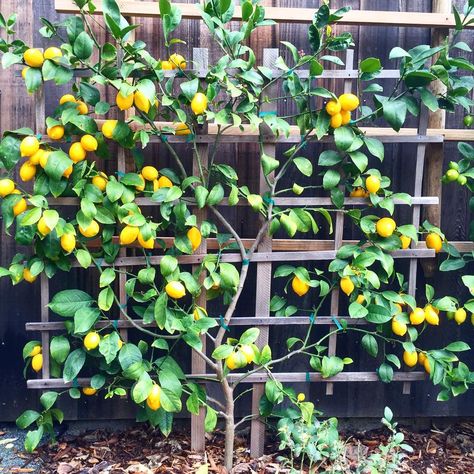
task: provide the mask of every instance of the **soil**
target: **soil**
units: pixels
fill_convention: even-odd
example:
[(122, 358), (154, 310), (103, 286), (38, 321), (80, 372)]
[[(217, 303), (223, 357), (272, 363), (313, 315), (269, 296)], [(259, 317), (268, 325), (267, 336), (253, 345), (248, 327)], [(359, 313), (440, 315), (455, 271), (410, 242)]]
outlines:
[[(7, 465), (0, 461), (0, 473), (83, 474), (149, 474), (166, 473), (175, 474), (196, 473), (203, 474), (207, 473), (228, 474), (222, 466), (223, 438), (221, 433), (207, 436), (207, 452), (202, 454), (191, 451), (189, 437), (184, 434), (176, 434), (166, 440), (160, 433), (142, 425), (137, 425), (132, 428), (113, 432), (103, 429), (91, 431), (78, 435), (63, 434), (56, 445), (44, 444), (32, 455), (23, 454), (17, 445), (10, 448), (16, 456), (15, 462), (9, 461)], [(407, 443), (415, 450), (401, 462), (397, 472), (413, 474), (461, 474), (474, 473), (474, 422), (454, 424), (443, 430), (435, 429), (425, 432), (417, 433), (402, 429)], [(283, 474), (290, 471), (278, 462), (281, 455), (275, 442), (269, 442), (266, 451), (273, 454), (250, 460), (246, 436), (237, 437), (235, 453), (236, 464), (230, 474), (254, 473), (259, 474)], [(387, 432), (382, 429), (361, 433), (342, 434), (346, 448), (346, 458), (350, 459), (351, 468), (346, 472), (354, 472), (357, 465), (357, 453), (369, 454), (387, 440)], [(0, 447), (3, 438), (10, 437), (12, 433), (0, 431)]]

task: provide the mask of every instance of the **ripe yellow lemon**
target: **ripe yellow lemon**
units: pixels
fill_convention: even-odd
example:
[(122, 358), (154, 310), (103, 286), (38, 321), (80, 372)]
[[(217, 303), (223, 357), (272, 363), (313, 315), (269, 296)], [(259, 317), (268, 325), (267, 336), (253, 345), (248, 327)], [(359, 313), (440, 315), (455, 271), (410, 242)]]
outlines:
[(158, 182), (158, 187), (161, 188), (171, 188), (173, 185), (172, 181), (166, 176), (163, 175), (159, 177)]
[(365, 301), (365, 299), (364, 295), (361, 294), (357, 296), (356, 301), (357, 303), (362, 305)]
[(76, 238), (74, 234), (70, 233), (66, 233), (61, 236), (60, 240), (60, 244), (63, 250), (68, 253), (72, 252), (75, 249), (76, 245)]
[(45, 50), (43, 55), (44, 59), (47, 59), (51, 60), (55, 58), (62, 57), (62, 52), (60, 48), (56, 47), (50, 47)]
[(179, 54), (175, 53), (170, 56), (169, 61), (171, 64), (173, 69), (178, 69), (176, 68), (185, 69), (186, 67), (186, 62), (183, 56)]
[(43, 151), (40, 156), (40, 166), (44, 169), (46, 168), (49, 157), (51, 152), (49, 151)]
[(429, 361), (430, 360), (426, 357), (423, 363), (423, 365), (425, 369), (425, 371), (429, 374), (431, 373), (431, 369)]
[(75, 103), (76, 102), (76, 98), (71, 94), (66, 94), (62, 96), (59, 101), (59, 104), (62, 105), (66, 103), (71, 102)]
[(303, 296), (308, 292), (310, 287), (309, 286), (306, 282), (302, 281), (299, 277), (295, 275), (292, 280), (292, 288), (295, 293), (299, 296)]
[(63, 175), (65, 178), (69, 178), (73, 171), (74, 170), (73, 165), (70, 165), (69, 167), (64, 170)]
[(31, 363), (32, 369), (36, 372), (37, 372), (41, 371), (43, 364), (43, 355), (40, 353), (33, 356)]
[(29, 48), (23, 53), (23, 57), (24, 61), (28, 66), (38, 68), (42, 66), (44, 61), (44, 58), (42, 53), (39, 49), (33, 48)]
[(100, 341), (100, 336), (97, 332), (93, 331), (89, 331), (86, 335), (83, 340), (83, 344), (86, 349), (88, 351), (96, 349), (99, 345)]
[(23, 79), (26, 79), (26, 75), (27, 71), (31, 68), (27, 66), (28, 67), (24, 67), (21, 72), (21, 75)]
[(91, 238), (95, 236), (99, 233), (100, 228), (98, 223), (94, 220), (92, 220), (88, 227), (84, 229), (80, 225), (79, 227), (79, 231), (84, 237)]
[(20, 146), (20, 150), (21, 156), (24, 156), (29, 157), (36, 153), (39, 149), (39, 143), (38, 139), (34, 136), (27, 136), (21, 141)]
[(57, 125), (50, 127), (47, 130), (47, 136), (53, 140), (60, 140), (64, 135), (64, 127), (61, 125)]
[(121, 230), (119, 238), (120, 244), (121, 245), (128, 245), (132, 243), (137, 239), (139, 232), (139, 228), (133, 226), (127, 225)]
[(106, 120), (103, 124), (101, 130), (103, 134), (106, 138), (112, 139), (114, 130), (118, 122), (118, 120)]
[(173, 69), (173, 65), (170, 61), (164, 60), (162, 61), (161, 62), (161, 66), (162, 70), (171, 70)]
[(138, 192), (144, 191), (145, 187), (145, 180), (141, 174), (139, 174), (139, 176), (141, 179), (142, 183), (141, 185), (137, 185), (135, 188)]
[(52, 231), (46, 223), (46, 222), (43, 216), (42, 216), (37, 223), (37, 227), (38, 231), (42, 236), (46, 236), (47, 235)]
[(39, 165), (41, 162), (41, 158), (45, 152), (46, 151), (40, 148), (39, 150), (30, 157), (29, 158), (30, 163), (34, 165)]
[(403, 360), (408, 367), (413, 367), (417, 364), (418, 360), (418, 356), (416, 351), (412, 352), (404, 351), (403, 354)]
[(425, 311), (423, 308), (417, 307), (410, 313), (410, 321), (412, 325), (418, 325), (422, 324), (425, 320)]
[(232, 352), (226, 359), (226, 366), (231, 370), (233, 370), (239, 367), (239, 359), (236, 352)]
[(350, 197), (364, 197), (365, 195), (365, 190), (361, 187), (357, 187), (350, 192)]
[(80, 100), (78, 100), (77, 103), (77, 107), (76, 107), (80, 115), (84, 115), (88, 114), (88, 107), (86, 103)]
[(91, 387), (83, 387), (82, 390), (83, 394), (87, 396), (94, 396), (92, 395), (96, 394), (97, 390)]
[(37, 279), (37, 275), (33, 275), (30, 270), (29, 268), (24, 268), (23, 271), (23, 279), (28, 282), (31, 283), (32, 283)]
[(344, 293), (348, 296), (350, 296), (354, 290), (355, 286), (351, 278), (346, 276), (346, 277), (341, 278), (340, 283), (340, 287), (343, 292)]
[(250, 345), (243, 344), (239, 349), (239, 352), (244, 355), (248, 365), (254, 361), (255, 355), (254, 351)]
[(0, 179), (0, 197), (4, 197), (14, 192), (15, 186), (14, 182), (11, 179), (7, 178), (3, 178), (5, 179)]
[(122, 111), (130, 109), (132, 107), (134, 99), (134, 95), (135, 94), (131, 93), (126, 96), (123, 96), (120, 91), (117, 93), (116, 100), (116, 104), (119, 108)]
[(466, 320), (467, 316), (467, 314), (464, 308), (460, 308), (456, 310), (454, 317), (454, 319), (458, 325), (459, 325), (463, 324)]
[(177, 124), (176, 124), (175, 128), (176, 132), (176, 135), (180, 136), (183, 135), (187, 135), (191, 134), (191, 130), (189, 128), (187, 124), (181, 122)]
[(153, 166), (146, 166), (142, 169), (141, 174), (144, 179), (148, 181), (153, 181), (157, 179), (159, 174), (157, 169)]
[(341, 105), (339, 101), (331, 100), (326, 105), (325, 109), (328, 114), (328, 115), (333, 116), (337, 114), (340, 114), (341, 110)]
[(200, 319), (202, 314), (203, 314), (206, 318), (208, 314), (206, 310), (206, 309), (200, 306), (196, 306), (193, 311), (193, 316), (196, 321)]
[(381, 186), (380, 180), (377, 176), (373, 175), (371, 175), (366, 178), (365, 186), (368, 192), (372, 194), (374, 194), (378, 192)]
[(359, 99), (356, 95), (349, 93), (345, 93), (347, 94), (343, 94), (339, 97), (339, 101), (341, 105), (342, 110), (347, 111), (354, 111), (358, 107), (360, 103)]
[(411, 242), (411, 238), (408, 237), (404, 235), (401, 235), (400, 238), (402, 245), (402, 249), (408, 249), (410, 246)]
[(342, 125), (342, 116), (340, 113), (336, 113), (338, 114), (333, 115), (330, 120), (330, 126), (335, 129), (341, 127)]
[(187, 232), (187, 236), (190, 241), (191, 241), (192, 249), (194, 251), (201, 245), (202, 237), (200, 230), (196, 227), (191, 227)]
[(351, 119), (351, 113), (352, 112), (343, 110), (340, 112), (342, 119), (342, 125), (346, 125), (350, 123)]
[(297, 401), (299, 402), (303, 402), (305, 399), (305, 394), (303, 393), (299, 393), (297, 396)]
[(36, 173), (36, 166), (33, 164), (28, 160), (21, 165), (19, 172), (19, 175), (22, 181), (26, 182), (30, 181), (35, 177)]
[(206, 109), (208, 104), (208, 100), (206, 95), (200, 92), (199, 92), (194, 95), (194, 96), (191, 102), (191, 108), (195, 115), (199, 115), (203, 114)]
[(403, 321), (399, 321), (396, 317), (392, 319), (391, 328), (392, 326), (392, 332), (396, 335), (400, 336), (404, 336), (406, 334), (407, 330), (407, 326)]
[(168, 295), (172, 298), (177, 299), (179, 299), (185, 296), (186, 291), (184, 286), (181, 282), (177, 281), (171, 281), (165, 286), (165, 290)]
[(148, 113), (151, 105), (149, 99), (140, 91), (136, 91), (134, 94), (133, 98), (133, 102), (136, 108), (143, 112)]
[(391, 236), (396, 228), (396, 224), (394, 220), (391, 218), (386, 217), (379, 219), (376, 224), (376, 231), (379, 236), (382, 237), (386, 238)]
[(104, 173), (100, 173), (92, 178), (92, 184), (97, 187), (101, 192), (105, 191), (108, 180), (105, 174)]
[[(24, 212), (27, 208), (27, 201), (22, 197), (13, 207), (13, 212), (14, 216), (17, 216)], [(15, 194), (19, 193), (19, 191), (16, 193)]]
[(431, 305), (427, 304), (424, 309), (425, 315), (425, 320), (428, 324), (437, 326), (438, 324), (439, 326), (439, 317), (437, 313), (434, 308)]
[(142, 248), (147, 249), (153, 249), (154, 247), (154, 239), (155, 238), (151, 237), (147, 240), (144, 240), (143, 236), (142, 235), (139, 231), (137, 239)]
[(426, 359), (427, 358), (425, 353), (423, 352), (419, 352), (418, 355), (418, 363), (421, 365), (423, 365)]
[(96, 138), (91, 135), (87, 134), (83, 136), (82, 135), (80, 142), (84, 150), (91, 152), (96, 151), (98, 147), (98, 143)]
[(426, 244), (427, 248), (436, 250), (435, 251), (435, 253), (439, 253), (441, 251), (442, 247), (442, 240), (440, 236), (438, 234), (434, 233), (429, 233), (426, 237)]
[(86, 151), (83, 147), (80, 142), (75, 142), (71, 144), (69, 151), (69, 155), (71, 159), (74, 163), (77, 163), (84, 160), (86, 157)]
[(35, 345), (29, 354), (29, 357), (34, 357), (36, 355), (41, 353), (42, 349), (41, 345)]
[(146, 401), (147, 406), (153, 411), (157, 411), (161, 406), (160, 398), (161, 390), (160, 386), (158, 384), (154, 383)]

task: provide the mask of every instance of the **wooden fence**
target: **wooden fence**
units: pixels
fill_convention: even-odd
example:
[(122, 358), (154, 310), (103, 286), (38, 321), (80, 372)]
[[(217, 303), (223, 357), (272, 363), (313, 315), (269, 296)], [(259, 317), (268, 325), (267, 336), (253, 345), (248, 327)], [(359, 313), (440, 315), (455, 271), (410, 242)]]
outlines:
[[(269, 343), (269, 330), (271, 326), (313, 324), (308, 317), (299, 316), (290, 318), (270, 317), (270, 298), (272, 275), (272, 263), (291, 261), (327, 261), (334, 258), (339, 247), (346, 242), (343, 235), (344, 213), (340, 212), (335, 219), (334, 238), (330, 240), (294, 240), (265, 238), (251, 260), (257, 267), (258, 292), (255, 304), (255, 317), (233, 317), (231, 326), (256, 326), (260, 328), (259, 346)], [(422, 107), (417, 128), (402, 129), (399, 134), (385, 128), (366, 128), (364, 132), (386, 143), (416, 143), (416, 173), (412, 176), (414, 186), (411, 223), (416, 227), (420, 225), (421, 208), (425, 205), (439, 205), (439, 196), (422, 196), (422, 189), (426, 147), (429, 143), (441, 146), (445, 141), (474, 140), (474, 132), (467, 130), (428, 129), (429, 112)], [(63, 323), (51, 321), (47, 304), (50, 299), (48, 278), (41, 276), (41, 322), (31, 322), (26, 325), (27, 331), (40, 331), (44, 357), (44, 365), (40, 378), (27, 380), (28, 387), (38, 389), (64, 388), (69, 385), (50, 377), (49, 352), (50, 332), (63, 330)], [(281, 382), (325, 382), (328, 395), (333, 394), (333, 384), (339, 382), (376, 382), (378, 378), (375, 372), (344, 372), (327, 381), (322, 380), (320, 374), (303, 372), (274, 373)], [(441, 13), (396, 13), (397, 26), (411, 26), (449, 29), (455, 25), (453, 15)], [(434, 258), (434, 252), (421, 244), (412, 244), (412, 248), (393, 252), (394, 259), (409, 259), (409, 293), (414, 296), (416, 291), (418, 260)], [(341, 23), (363, 25), (387, 25), (393, 23), (393, 12), (353, 11), (346, 15)], [(311, 9), (267, 8), (267, 17), (279, 22), (309, 23), (314, 15)], [(349, 50), (346, 55), (345, 70), (326, 70), (322, 77), (344, 81), (344, 91), (349, 92), (357, 75), (353, 53)], [(134, 17), (148, 16), (154, 18), (159, 17), (157, 2), (121, 1), (123, 15)], [(330, 198), (283, 197), (275, 199), (275, 205), (296, 206), (331, 206)], [(275, 156), (277, 143), (299, 143), (300, 137), (297, 127), (292, 127), (289, 138), (276, 137), (264, 132), (264, 150), (267, 155)], [(314, 324), (335, 327), (338, 317), (344, 317), (339, 308), (339, 290), (334, 290), (331, 296), (330, 314), (316, 318)], [(251, 425), (251, 455), (256, 456), (263, 454), (265, 425), (256, 418)], [(223, 137), (223, 143), (255, 143), (260, 137), (245, 126), (244, 130), (230, 129)], [(204, 240), (195, 254), (177, 257), (182, 264), (200, 264), (207, 253), (217, 248), (215, 239)], [(257, 414), (259, 400), (263, 392), (267, 374), (255, 373), (244, 380), (253, 385), (252, 412)], [(199, 450), (204, 448), (204, 415), (192, 416), (192, 447)], [(403, 393), (408, 395), (412, 382), (426, 379), (424, 372), (413, 371), (395, 373), (394, 381), (403, 382)], [(115, 264), (118, 268), (145, 265), (145, 258), (130, 255), (129, 250), (123, 249)], [(198, 76), (202, 78), (207, 74), (208, 62), (206, 49), (194, 48), (194, 62)], [(207, 156), (209, 144), (214, 141), (216, 129), (211, 123), (206, 133), (196, 136), (201, 156)], [(36, 99), (36, 133), (44, 133), (45, 113), (43, 92), (38, 92)], [(193, 354), (190, 378), (205, 375), (206, 368), (201, 358)], [(280, 54), (278, 49), (265, 49), (263, 57), (263, 65), (275, 69), (275, 60)], [(72, 13), (77, 11), (70, 0), (56, 0), (55, 6), (59, 12)], [(179, 4), (185, 18), (199, 18), (197, 9), (191, 5)], [(129, 321), (122, 319), (116, 322), (123, 339), (127, 341), (127, 332), (132, 326)], [(126, 276), (121, 273), (119, 284), (120, 304), (128, 305), (124, 288)], [(128, 156), (121, 150), (116, 172), (126, 172)], [(73, 198), (58, 198), (53, 201), (57, 206), (77, 206), (77, 200)], [(366, 205), (365, 199), (347, 198), (345, 204), (353, 207)], [(337, 335), (333, 334), (329, 343), (329, 355), (335, 355), (337, 348)], [(240, 254), (223, 254), (222, 261), (241, 262)], [(387, 79), (400, 77), (398, 70), (384, 70), (381, 77)], [(170, 136), (169, 143), (185, 143), (186, 137)], [(140, 206), (154, 206), (153, 202), (144, 198), (136, 200)], [(259, 191), (262, 195), (266, 190), (266, 183), (261, 174)], [(155, 254), (148, 259), (155, 266), (163, 256)], [(276, 111), (273, 101), (266, 105), (268, 111)], [(196, 211), (199, 220), (205, 219), (205, 211)], [(364, 320), (349, 320), (348, 324), (365, 324)], [(79, 385), (88, 385), (88, 379), (78, 379)], [(250, 246), (253, 239), (246, 239), (245, 244)], [(469, 246), (465, 243), (457, 243), (464, 249)], [(99, 7), (96, 13), (101, 13), (100, 2), (96, 2)], [(236, 20), (241, 15), (236, 9)], [(204, 298), (198, 304), (205, 306)], [(137, 320), (136, 324), (142, 325), (143, 321)], [(230, 374), (231, 379), (239, 375)], [(171, 239), (165, 239), (170, 245)]]

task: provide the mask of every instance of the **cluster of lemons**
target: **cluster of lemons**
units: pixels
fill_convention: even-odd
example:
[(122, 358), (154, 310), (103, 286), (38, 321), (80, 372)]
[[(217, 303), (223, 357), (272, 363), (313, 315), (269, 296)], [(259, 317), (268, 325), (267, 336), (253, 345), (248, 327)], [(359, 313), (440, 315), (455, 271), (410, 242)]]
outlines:
[(255, 354), (254, 350), (251, 345), (247, 344), (241, 344), (235, 347), (237, 348), (224, 360), (229, 370), (233, 370), (237, 369), (242, 368), (253, 362), (255, 358)]
[(30, 48), (25, 51), (23, 55), (24, 62), (27, 66), (22, 69), (22, 77), (25, 79), (27, 71), (30, 67), (35, 68), (41, 68), (45, 60), (53, 60), (62, 57), (62, 51), (57, 47), (48, 47), (44, 52), (44, 54), (41, 50), (34, 48)]
[(369, 175), (365, 181), (365, 187), (357, 187), (352, 190), (349, 197), (369, 197), (370, 194), (376, 194), (380, 190), (381, 186), (381, 182), (379, 177), (375, 175)]
[(349, 124), (351, 120), (351, 113), (358, 108), (360, 103), (359, 98), (355, 95), (350, 93), (346, 93), (339, 96), (338, 100), (332, 100), (327, 103), (325, 109), (330, 117), (330, 126), (334, 129), (341, 127), (341, 126)]
[(31, 360), (31, 366), (34, 371), (37, 372), (41, 371), (43, 364), (42, 346), (40, 345), (35, 345), (32, 349), (28, 356)]

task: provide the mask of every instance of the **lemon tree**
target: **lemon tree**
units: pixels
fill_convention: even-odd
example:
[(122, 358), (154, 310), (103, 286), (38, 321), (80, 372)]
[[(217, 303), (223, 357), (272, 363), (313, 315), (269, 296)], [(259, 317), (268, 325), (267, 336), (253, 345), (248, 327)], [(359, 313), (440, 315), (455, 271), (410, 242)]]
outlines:
[[(50, 353), (51, 375), (73, 386), (68, 389), (41, 395), (42, 412), (29, 410), (18, 418), (19, 427), (37, 426), (27, 434), (26, 447), (31, 451), (64, 415), (55, 406), (58, 396), (129, 396), (138, 406), (138, 419), (159, 427), (166, 436), (171, 432), (174, 414), (186, 410), (195, 415), (205, 407), (207, 431), (214, 430), (219, 416), (224, 419), (226, 430), (225, 465), (231, 468), (235, 427), (257, 416), (270, 417), (286, 398), (309, 424), (315, 412), (315, 405), (281, 384), (271, 373), (278, 364), (300, 354), (307, 357), (310, 368), (328, 380), (353, 362), (349, 357), (327, 356), (327, 339), (336, 332), (351, 331), (360, 336), (363, 348), (380, 363), (377, 375), (388, 384), (403, 361), (409, 368), (421, 363), (435, 384), (441, 386), (441, 400), (464, 392), (474, 379), (468, 367), (458, 360), (458, 353), (470, 348), (460, 340), (442, 348), (420, 348), (417, 336), (438, 324), (441, 311), (457, 311), (453, 298), (436, 296), (430, 285), (418, 300), (407, 294), (406, 277), (395, 269), (393, 251), (407, 248), (421, 237), (437, 252), (450, 247), (441, 230), (425, 222), (421, 228), (393, 220), (395, 200), (410, 202), (410, 195), (391, 191), (391, 178), (382, 175), (375, 164), (384, 159), (384, 146), (379, 140), (366, 136), (358, 126), (380, 118), (398, 132), (410, 115), (417, 116), (422, 104), (432, 110), (469, 106), (473, 65), (459, 54), (466, 48), (454, 38), (436, 46), (420, 45), (406, 51), (396, 46), (388, 58), (400, 63), (400, 79), (390, 92), (376, 82), (382, 68), (379, 58), (366, 58), (359, 63), (359, 87), (356, 93), (337, 95), (315, 83), (326, 67), (343, 65), (337, 53), (354, 45), (350, 33), (335, 34), (331, 28), (349, 9), (331, 11), (326, 1), (316, 12), (308, 31), (309, 53), (300, 54), (290, 42), (282, 42), (288, 53), (276, 60), (277, 71), (256, 65), (256, 54), (246, 43), (258, 28), (272, 24), (259, 2), (243, 0), (241, 27), (231, 30), (234, 1), (206, 0), (199, 6), (203, 21), (222, 52), (203, 80), (197, 76), (175, 31), (181, 20), (180, 8), (166, 0), (159, 1), (167, 58), (154, 58), (143, 41), (129, 37), (138, 26), (128, 23), (114, 0), (102, 1), (104, 23), (112, 41), (100, 44), (91, 23), (94, 1), (75, 0), (80, 13), (55, 24), (42, 18), (41, 34), (56, 44), (43, 52), (15, 37), (15, 17), (0, 20), (6, 38), (0, 40), (3, 68), (21, 64), (27, 92), (38, 90), (46, 81), (72, 85), (46, 120), (46, 136), (36, 135), (29, 127), (5, 132), (0, 142), (0, 196), (4, 230), (30, 251), (15, 257), (0, 273), (14, 284), (33, 283), (42, 272), (49, 278), (70, 270), (74, 263), (98, 270), (97, 297), (78, 288), (60, 291), (50, 300), (49, 309), (64, 320), (64, 331), (53, 337), (49, 348), (31, 340), (22, 351), (27, 370), (41, 371), (43, 350)], [(228, 329), (246, 284), (255, 253), (264, 236), (317, 234), (321, 225), (331, 232), (333, 212), (344, 212), (360, 232), (360, 243), (341, 247), (329, 265), (277, 266), (273, 276), (284, 281), (282, 294), (273, 294), (270, 305), (275, 316), (310, 315), (305, 338), (288, 337), (286, 355), (274, 358), (271, 346), (258, 346), (259, 328), (249, 328), (236, 338)], [(222, 136), (228, 128), (245, 126), (258, 131), (263, 143), (263, 125), (277, 137), (290, 135), (291, 125), (297, 125), (301, 139), (278, 158), (259, 150), (258, 156), (269, 191), (256, 195), (219, 153)], [(314, 342), (314, 323), (332, 290), (339, 286), (347, 299), (349, 318), (366, 320), (366, 330), (341, 320), (338, 328)], [(268, 374), (259, 414), (250, 413), (236, 424), (233, 415), (238, 385), (256, 371)], [(205, 361), (223, 391), (220, 401), (208, 396), (200, 378), (185, 375), (175, 355), (187, 344)], [(245, 203), (261, 225), (251, 246), (246, 247), (240, 234), (218, 208)], [(332, 198), (330, 208), (277, 206), (275, 198), (293, 193), (310, 195), (315, 187)], [(134, 171), (106, 175), (95, 158), (109, 158), (116, 146), (133, 151)], [(156, 162), (145, 165), (143, 151), (153, 140), (163, 144), (174, 161), (170, 168), (160, 168)], [(215, 237), (218, 247), (192, 272), (179, 257), (197, 252), (203, 240)], [(115, 265), (121, 248), (134, 245), (143, 251), (143, 266), (130, 270)], [(196, 137), (207, 122), (218, 127), (208, 162), (203, 159)], [(261, 110), (268, 101), (291, 101), (297, 113), (289, 118)], [(116, 323), (118, 313), (141, 337), (122, 342)], [(305, 145), (330, 136), (335, 146), (311, 157)], [(225, 308), (219, 319), (197, 303), (202, 293)], [(75, 196), (79, 203), (74, 215), (64, 213), (53, 198)], [(282, 182), (291, 170), (314, 184), (285, 189)], [(125, 272), (128, 303), (123, 306), (118, 296), (118, 276)], [(447, 92), (439, 97), (430, 92), (430, 83), (439, 80), (446, 84)], [(154, 202), (160, 217), (151, 217), (136, 198)], [(474, 7), (468, 5), (465, 17), (457, 12), (457, 33), (461, 31)], [(174, 134), (190, 145), (185, 153), (168, 140)], [(364, 198), (366, 204), (356, 208), (347, 204), (346, 197)], [(240, 254), (240, 263), (230, 263), (223, 258), (228, 251)], [(207, 209), (207, 219), (199, 222), (194, 209)], [(159, 266), (149, 263), (152, 251), (161, 254)], [(204, 352), (201, 336), (208, 337), (213, 349)], [(89, 71), (72, 84), (75, 69)], [(282, 89), (279, 98), (269, 95), (274, 86)], [(79, 387), (78, 377), (91, 379), (86, 387)], [(167, 247), (163, 235), (173, 235), (172, 247)], [(109, 89), (114, 99), (106, 102), (103, 88)], [(308, 79), (297, 74), (300, 69), (309, 70)], [(199, 173), (190, 173), (193, 159)], [(116, 111), (129, 111), (125, 120)]]

